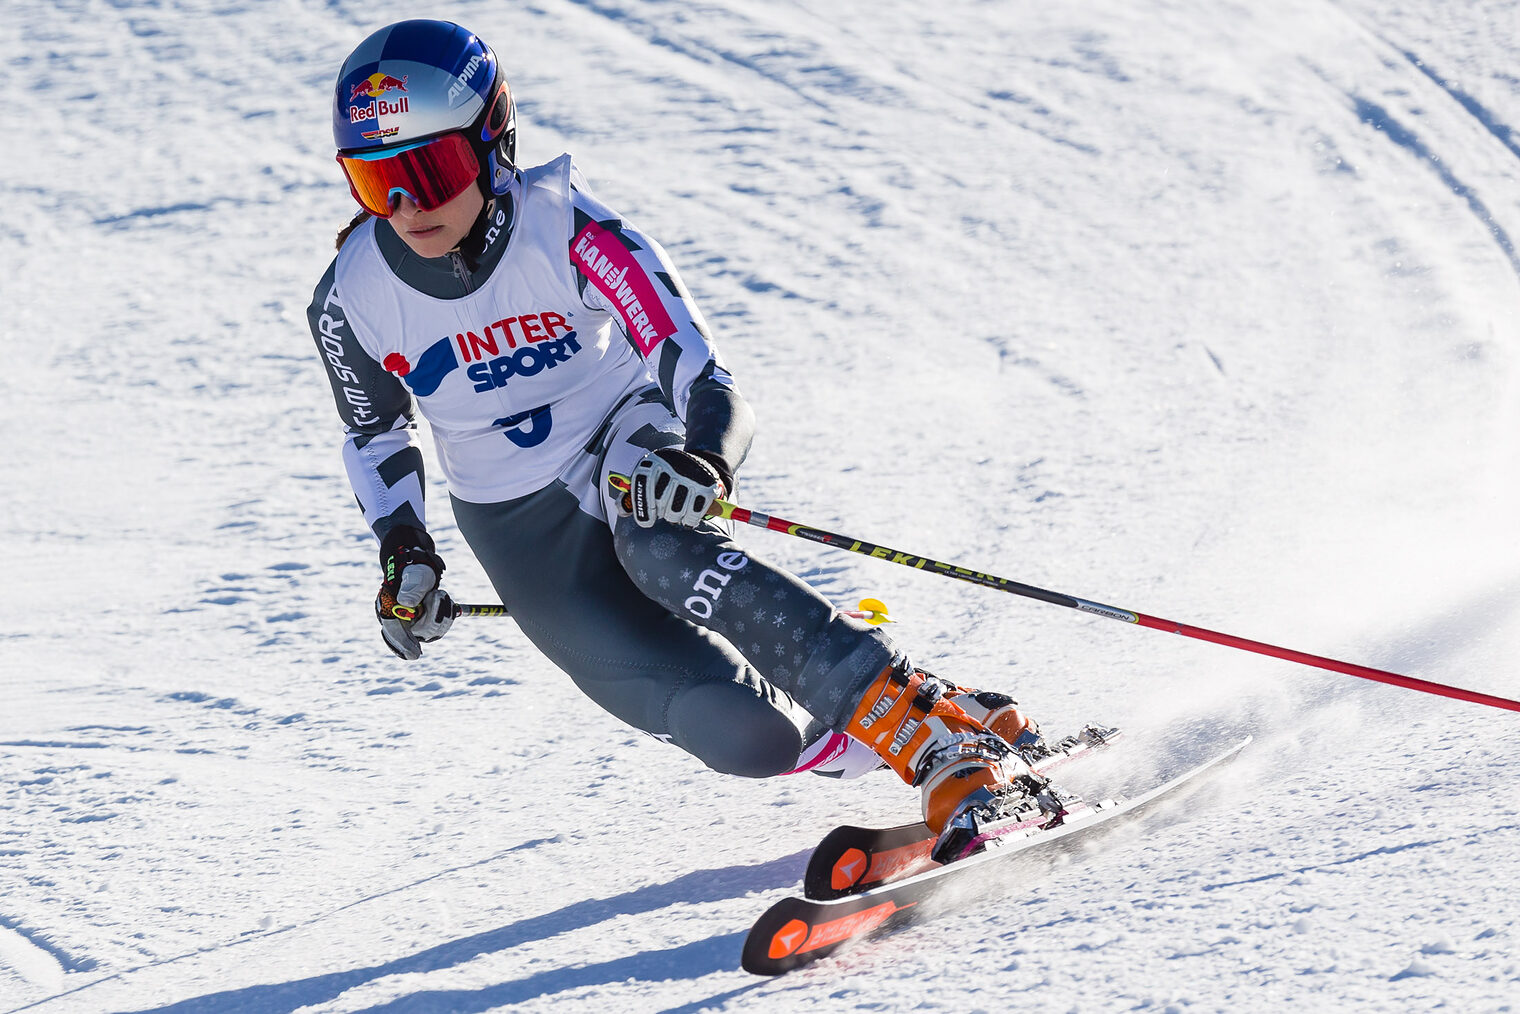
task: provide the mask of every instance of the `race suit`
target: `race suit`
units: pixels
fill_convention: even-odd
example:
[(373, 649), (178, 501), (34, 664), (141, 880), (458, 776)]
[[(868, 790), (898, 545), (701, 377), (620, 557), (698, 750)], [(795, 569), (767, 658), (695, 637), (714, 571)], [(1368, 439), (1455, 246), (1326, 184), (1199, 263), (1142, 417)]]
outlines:
[(692, 530), (662, 522), (644, 529), (625, 514), (607, 476), (628, 474), (648, 451), (676, 444), (713, 462), (731, 486), (753, 438), (753, 416), (709, 338), (708, 328), (662, 248), (591, 194), (569, 155), (521, 173), (484, 211), (479, 257), (418, 258), (385, 220), (370, 219), (352, 232), (317, 288), (308, 315), (347, 434), (342, 459), (367, 523), (378, 540), (398, 524), (425, 529), (423, 458), (414, 438), (414, 405), (429, 423), (459, 529), (513, 617), (533, 643), (599, 705), (626, 723), (685, 749), (716, 770), (760, 778), (794, 769), (803, 746), (825, 729), (841, 729), (867, 684), (891, 661), (894, 651), (880, 632), (839, 614), (803, 581), (752, 556), (711, 520)]

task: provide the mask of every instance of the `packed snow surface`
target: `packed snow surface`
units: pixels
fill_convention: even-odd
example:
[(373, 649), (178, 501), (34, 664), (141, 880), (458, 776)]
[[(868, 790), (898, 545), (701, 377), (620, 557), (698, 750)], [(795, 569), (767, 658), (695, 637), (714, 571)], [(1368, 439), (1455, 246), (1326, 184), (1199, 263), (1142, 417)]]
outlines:
[[(303, 311), (353, 205), (330, 150), (329, 91), (342, 56), (373, 28), (419, 13), (465, 22), (497, 47), (516, 90), (523, 162), (574, 152), (600, 196), (661, 239), (681, 268), (762, 423), (737, 499), (761, 511), (1110, 604), (1507, 697), (1520, 695), (1520, 16), (1510, 0), (1205, 0), (921, 3), (914, 0), (529, 0), (459, 4), (9, 0), (0, 15), (6, 158), (0, 161), (0, 307), (6, 362), (0, 429), (8, 460), (0, 497), (8, 564), (0, 627), (0, 1012), (940, 1010), (1512, 1010), (1520, 989), (1520, 715), (1379, 685), (1061, 609), (750, 529), (740, 537), (845, 607), (874, 594), (919, 663), (968, 684), (1010, 690), (1057, 733), (1097, 719), (1129, 728), (1135, 770), (1242, 731), (1257, 742), (1213, 789), (1033, 880), (989, 883), (957, 910), (774, 980), (738, 970), (742, 934), (765, 906), (797, 888), (807, 851), (833, 823), (907, 820), (916, 795), (883, 773), (852, 782), (729, 779), (601, 714), (505, 620), (465, 621), (414, 665), (384, 651), (370, 608), (379, 569), (339, 462), (340, 431)], [(490, 600), (435, 484), (432, 514), (458, 598)]]

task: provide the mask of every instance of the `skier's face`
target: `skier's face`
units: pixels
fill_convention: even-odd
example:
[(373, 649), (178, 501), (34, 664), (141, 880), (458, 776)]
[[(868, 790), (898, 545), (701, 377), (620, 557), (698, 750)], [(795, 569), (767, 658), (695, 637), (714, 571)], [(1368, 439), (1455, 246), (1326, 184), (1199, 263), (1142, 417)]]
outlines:
[(478, 186), (471, 185), (465, 188), (459, 195), (430, 211), (421, 210), (410, 198), (398, 194), (396, 207), (389, 221), (397, 233), (414, 253), (423, 258), (435, 258), (444, 256), (457, 247), (470, 231), (484, 206), (484, 198)]

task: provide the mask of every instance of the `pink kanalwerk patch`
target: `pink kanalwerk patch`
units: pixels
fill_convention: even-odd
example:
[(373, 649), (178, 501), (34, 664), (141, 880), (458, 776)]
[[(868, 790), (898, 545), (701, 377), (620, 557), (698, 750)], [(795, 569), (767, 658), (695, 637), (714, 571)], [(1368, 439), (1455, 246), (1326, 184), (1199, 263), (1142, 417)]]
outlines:
[(660, 298), (653, 282), (630, 251), (608, 230), (598, 223), (593, 222), (586, 225), (571, 243), (572, 259), (590, 281), (615, 307), (628, 333), (644, 356), (648, 357), (662, 341), (674, 334), (675, 327)]

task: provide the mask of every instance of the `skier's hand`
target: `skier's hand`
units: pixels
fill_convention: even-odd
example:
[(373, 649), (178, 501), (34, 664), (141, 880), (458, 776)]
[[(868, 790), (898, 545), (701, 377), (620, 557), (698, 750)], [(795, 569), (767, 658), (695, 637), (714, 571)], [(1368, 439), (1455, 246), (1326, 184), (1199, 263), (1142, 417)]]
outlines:
[(397, 526), (388, 533), (382, 543), (380, 560), (384, 577), (376, 601), (376, 614), (382, 628), (382, 636), (389, 649), (404, 660), (415, 660), (421, 656), (421, 643), (434, 641), (448, 631), (454, 619), (454, 602), (438, 585), (445, 565), (434, 551), (434, 543), (426, 532), (407, 526)]
[(694, 528), (702, 522), (716, 500), (724, 497), (726, 490), (719, 472), (703, 458), (681, 449), (669, 447), (654, 451), (642, 459), (634, 469), (631, 478), (631, 501), (633, 518), (641, 526), (647, 528), (662, 520), (687, 528)]

